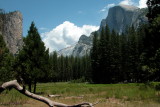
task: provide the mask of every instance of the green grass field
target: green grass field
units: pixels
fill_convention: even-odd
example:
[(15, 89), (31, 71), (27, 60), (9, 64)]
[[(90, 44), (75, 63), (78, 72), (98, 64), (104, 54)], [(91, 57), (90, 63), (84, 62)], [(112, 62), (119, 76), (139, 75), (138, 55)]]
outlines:
[[(100, 102), (94, 107), (160, 107), (160, 91), (156, 91), (153, 86), (157, 83), (147, 85), (141, 84), (129, 83), (131, 84), (95, 84), (75, 83), (39, 83), (37, 86), (37, 93), (41, 95), (46, 97), (50, 94), (55, 95), (61, 95), (61, 97), (54, 98), (50, 98), (50, 99), (63, 103), (72, 104), (84, 102), (89, 102), (93, 103)], [(0, 107), (10, 106), (11, 107), (15, 106), (22, 107), (38, 107), (39, 105), (48, 107), (46, 105), (38, 102), (23, 95), (16, 91), (17, 90), (12, 89), (11, 91), (8, 90), (0, 94)]]

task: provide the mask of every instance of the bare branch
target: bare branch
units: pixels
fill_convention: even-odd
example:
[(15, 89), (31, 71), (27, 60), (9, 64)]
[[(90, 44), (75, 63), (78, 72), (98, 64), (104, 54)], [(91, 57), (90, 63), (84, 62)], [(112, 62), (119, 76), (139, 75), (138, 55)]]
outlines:
[(61, 95), (48, 95), (48, 97), (55, 97), (53, 98), (57, 97), (61, 97)]
[(21, 93), (29, 97), (34, 99), (45, 103), (50, 107), (85, 107), (83, 106), (87, 107), (85, 106), (89, 107), (93, 107), (93, 104), (91, 103), (82, 103), (74, 105), (69, 105), (61, 103), (55, 102), (45, 97), (34, 94), (24, 89), (23, 90), (23, 86), (22, 88), (17, 81), (18, 80), (14, 80), (7, 82), (3, 83), (0, 87), (0, 93), (4, 91), (5, 89), (10, 88), (14, 88), (20, 92)]

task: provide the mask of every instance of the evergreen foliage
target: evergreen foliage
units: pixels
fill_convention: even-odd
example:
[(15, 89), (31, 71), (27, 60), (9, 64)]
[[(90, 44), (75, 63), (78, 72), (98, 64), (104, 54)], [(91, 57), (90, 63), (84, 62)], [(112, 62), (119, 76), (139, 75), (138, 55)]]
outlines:
[(50, 54), (50, 73), (51, 75), (49, 81), (57, 82), (60, 81), (68, 81), (77, 80), (81, 78), (84, 78), (84, 81), (90, 81), (91, 79), (91, 70), (90, 57), (86, 55), (86, 56), (81, 57), (65, 56), (67, 57), (61, 56), (58, 57), (56, 52), (52, 52), (54, 53)]
[(22, 78), (26, 85), (27, 83), (29, 87), (30, 92), (31, 91), (31, 87), (33, 83), (34, 85), (34, 94), (36, 90), (36, 83), (40, 81), (45, 77), (46, 78), (48, 78), (49, 72), (48, 73), (49, 61), (49, 50), (46, 50), (46, 49), (43, 42), (42, 41), (38, 32), (37, 28), (36, 28), (34, 23), (32, 21), (32, 23), (28, 32), (28, 34), (26, 38), (24, 38), (24, 45), (22, 50), (21, 50), (16, 58), (15, 64), (14, 67), (15, 67), (17, 72), (17, 76), (18, 78)]
[(99, 54), (98, 47), (98, 36), (97, 32), (94, 32), (93, 42), (93, 46), (91, 50), (91, 60), (92, 74), (92, 79), (94, 83), (95, 81), (95, 83), (99, 81), (97, 77), (99, 75), (98, 70), (99, 72), (99, 63), (98, 59), (99, 61), (98, 56), (98, 52)]
[(160, 13), (159, 9), (160, 11), (160, 1), (158, 0), (149, 0), (147, 1), (148, 11), (147, 16), (149, 20), (149, 21), (151, 24), (153, 20), (157, 17), (158, 17), (158, 16)]
[(144, 64), (146, 67), (148, 71), (150, 76), (149, 79), (150, 80), (158, 81), (159, 79), (159, 75), (156, 74), (160, 74), (157, 72), (160, 72), (159, 67), (157, 66), (159, 62), (157, 60), (159, 52), (160, 44), (160, 35), (159, 37), (160, 33), (160, 1), (158, 0), (148, 0), (147, 2), (148, 8), (148, 12), (147, 16), (149, 21), (149, 23), (148, 27), (146, 31), (146, 35), (144, 39), (144, 50), (145, 48), (144, 55), (145, 62)]
[[(147, 4), (148, 6), (148, 12), (147, 16), (150, 23), (144, 25), (140, 25), (137, 30), (133, 26), (126, 28), (126, 32), (121, 34), (117, 34), (114, 30), (110, 31), (109, 27), (107, 26), (103, 28), (99, 31), (93, 32), (93, 44), (90, 55), (82, 56), (84, 57), (62, 56), (58, 56), (57, 51), (50, 54), (48, 49), (47, 51), (41, 39), (37, 29), (32, 21), (32, 23), (29, 30), (26, 38), (24, 38), (24, 44), (23, 48), (16, 57), (14, 62), (14, 71), (16, 71), (16, 77), (21, 80), (23, 80), (29, 87), (30, 92), (32, 84), (34, 84), (34, 92), (36, 91), (36, 82), (55, 82), (64, 81), (85, 82), (87, 81), (95, 83), (104, 83), (137, 82), (160, 81), (160, 35), (160, 4), (159, 0), (148, 0)], [(14, 73), (12, 66), (13, 60), (13, 56), (9, 52), (4, 43), (2, 35), (0, 35), (0, 77), (1, 75), (0, 81), (6, 81), (12, 77)], [(7, 75), (12, 76), (7, 78)]]
[(0, 81), (6, 82), (7, 81), (12, 79), (14, 75), (13, 76), (13, 71), (12, 67), (13, 63), (13, 55), (9, 52), (8, 48), (7, 48), (2, 35), (0, 35)]
[[(100, 31), (99, 36), (100, 37), (95, 43), (95, 39), (93, 39), (93, 47), (91, 53), (91, 63), (93, 68), (93, 82), (96, 83), (107, 83), (128, 82), (138, 82), (155, 81), (159, 81), (160, 78), (159, 75), (160, 70), (159, 65), (159, 60), (160, 38), (160, 14), (160, 4), (159, 0), (148, 0), (147, 4), (148, 6), (148, 12), (147, 16), (149, 21), (149, 24), (139, 26), (138, 30), (133, 28), (135, 27), (130, 27), (126, 29), (126, 32), (121, 34), (122, 35), (116, 34), (113, 30), (110, 34), (106, 32), (110, 32), (108, 28), (109, 27), (104, 28)], [(94, 51), (96, 49), (99, 51)]]
[[(144, 35), (145, 27), (140, 27), (139, 29), (135, 30), (134, 27), (132, 27), (128, 28), (125, 34), (120, 34), (122, 35), (117, 34), (114, 30), (111, 32), (111, 34), (107, 26), (104, 30), (103, 28), (101, 32), (100, 30), (100, 37), (98, 40), (96, 32), (95, 35), (93, 39), (93, 47), (91, 51), (91, 60), (93, 76), (93, 82), (98, 83), (108, 83), (127, 82), (142, 82), (141, 78), (140, 77), (141, 75), (139, 71), (141, 70), (140, 60), (140, 56), (142, 52), (143, 46), (143, 39)], [(141, 35), (142, 33), (142, 37)]]

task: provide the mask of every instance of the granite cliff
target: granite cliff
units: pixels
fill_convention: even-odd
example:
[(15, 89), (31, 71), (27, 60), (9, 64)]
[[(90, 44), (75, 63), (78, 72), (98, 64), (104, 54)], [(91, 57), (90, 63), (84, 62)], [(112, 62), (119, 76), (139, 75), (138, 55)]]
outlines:
[(90, 54), (90, 50), (92, 46), (92, 38), (89, 36), (88, 38), (86, 35), (82, 35), (79, 40), (78, 42), (75, 46), (72, 52), (72, 55), (75, 56), (83, 56), (87, 54)]
[[(133, 6), (125, 5), (119, 5), (114, 7), (113, 7), (109, 9), (108, 15), (105, 20), (104, 18), (101, 22), (100, 27), (98, 31), (102, 31), (100, 30), (107, 25), (111, 29), (109, 30), (113, 30), (114, 29), (117, 33), (122, 34), (120, 33), (125, 32), (126, 27), (128, 27), (135, 26), (133, 27), (138, 28), (140, 24), (146, 23), (148, 22), (147, 17), (144, 15), (147, 13), (147, 9), (141, 9), (137, 7)], [(89, 37), (82, 35), (79, 40), (77, 44), (71, 48), (70, 47), (66, 48), (68, 53), (71, 53), (69, 54), (65, 54), (65, 51), (62, 49), (59, 54), (60, 55), (64, 55), (64, 56), (68, 55), (79, 56), (83, 56), (90, 53), (90, 49), (92, 48), (92, 40), (93, 36), (92, 33)]]
[(82, 35), (79, 39), (78, 43), (76, 43), (76, 44), (66, 48), (59, 51), (58, 52), (58, 56), (62, 55), (65, 56), (71, 56), (69, 55), (78, 56), (84, 56), (85, 54), (89, 54), (90, 52), (90, 50), (92, 46), (92, 39), (89, 35), (89, 37), (85, 35)]
[(137, 7), (133, 6), (125, 5), (119, 5), (114, 7), (113, 7), (109, 9), (108, 15), (106, 19), (104, 19), (101, 21), (100, 30), (107, 25), (109, 26), (110, 30), (113, 30), (113, 28), (116, 32), (121, 33), (125, 31), (126, 27), (131, 27), (133, 24), (134, 28), (138, 28), (140, 24), (147, 23), (148, 21), (146, 16), (144, 15), (147, 13), (147, 9), (141, 9)]
[(22, 18), (22, 14), (18, 11), (7, 13), (2, 12), (2, 11), (1, 9), (0, 18), (0, 34), (2, 34), (7, 47), (8, 47), (9, 51), (13, 54), (19, 53), (18, 52), (22, 47), (23, 43), (22, 30), (22, 23), (23, 19)]

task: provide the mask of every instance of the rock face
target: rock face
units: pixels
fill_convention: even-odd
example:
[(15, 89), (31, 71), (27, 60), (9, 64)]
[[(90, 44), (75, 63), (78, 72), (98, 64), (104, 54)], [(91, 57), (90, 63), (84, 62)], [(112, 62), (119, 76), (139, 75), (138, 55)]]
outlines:
[(71, 55), (76, 56), (80, 56), (80, 57), (90, 53), (90, 50), (92, 46), (92, 41), (91, 37), (87, 37), (86, 35), (82, 35), (79, 40), (78, 43), (77, 43), (74, 45), (66, 48), (59, 51), (58, 52), (58, 56), (62, 56), (60, 55), (66, 56), (70, 56)]
[[(109, 9), (108, 15), (107, 18), (102, 20), (100, 26), (99, 31), (101, 31), (101, 29), (107, 25), (111, 29), (109, 30), (113, 30), (113, 29), (118, 33), (120, 34), (125, 31), (126, 27), (131, 27), (132, 25), (136, 28), (138, 28), (140, 24), (147, 23), (148, 21), (146, 16), (144, 15), (147, 13), (147, 9), (141, 9), (137, 7), (133, 6), (125, 5), (120, 5), (113, 7)], [(92, 47), (92, 40), (93, 36), (92, 34), (88, 37), (84, 35), (81, 36), (78, 42), (74, 47), (75, 48), (70, 49), (70, 54), (66, 54), (68, 55), (79, 56), (83, 56), (90, 53), (90, 51)], [(61, 53), (61, 55), (66, 55), (62, 48)]]
[(75, 46), (72, 53), (73, 56), (81, 56), (79, 57), (86, 55), (86, 54), (90, 54), (90, 50), (92, 46), (92, 38), (90, 37), (85, 36), (87, 35), (82, 35), (79, 40), (77, 44)]
[(109, 26), (110, 30), (114, 30), (113, 29), (117, 32), (121, 34), (121, 33), (125, 31), (126, 27), (131, 27), (133, 24), (134, 28), (138, 28), (140, 24), (147, 23), (148, 21), (146, 16), (145, 15), (146, 11), (147, 13), (147, 9), (141, 9), (137, 7), (133, 6), (125, 5), (119, 5), (114, 7), (113, 7), (109, 9), (108, 15), (106, 19), (103, 19), (100, 26), (100, 30), (107, 25)]
[(11, 12), (6, 14), (0, 15), (4, 17), (2, 18), (0, 18), (1, 20), (1, 31), (0, 31), (3, 36), (5, 42), (7, 46), (11, 53), (15, 54), (21, 49), (23, 44), (22, 31), (22, 14), (18, 11), (14, 11), (16, 12)]
[(75, 46), (75, 45), (68, 47), (63, 49), (59, 51), (58, 52), (58, 56), (64, 55), (62, 56), (68, 56), (72, 55), (73, 50)]

